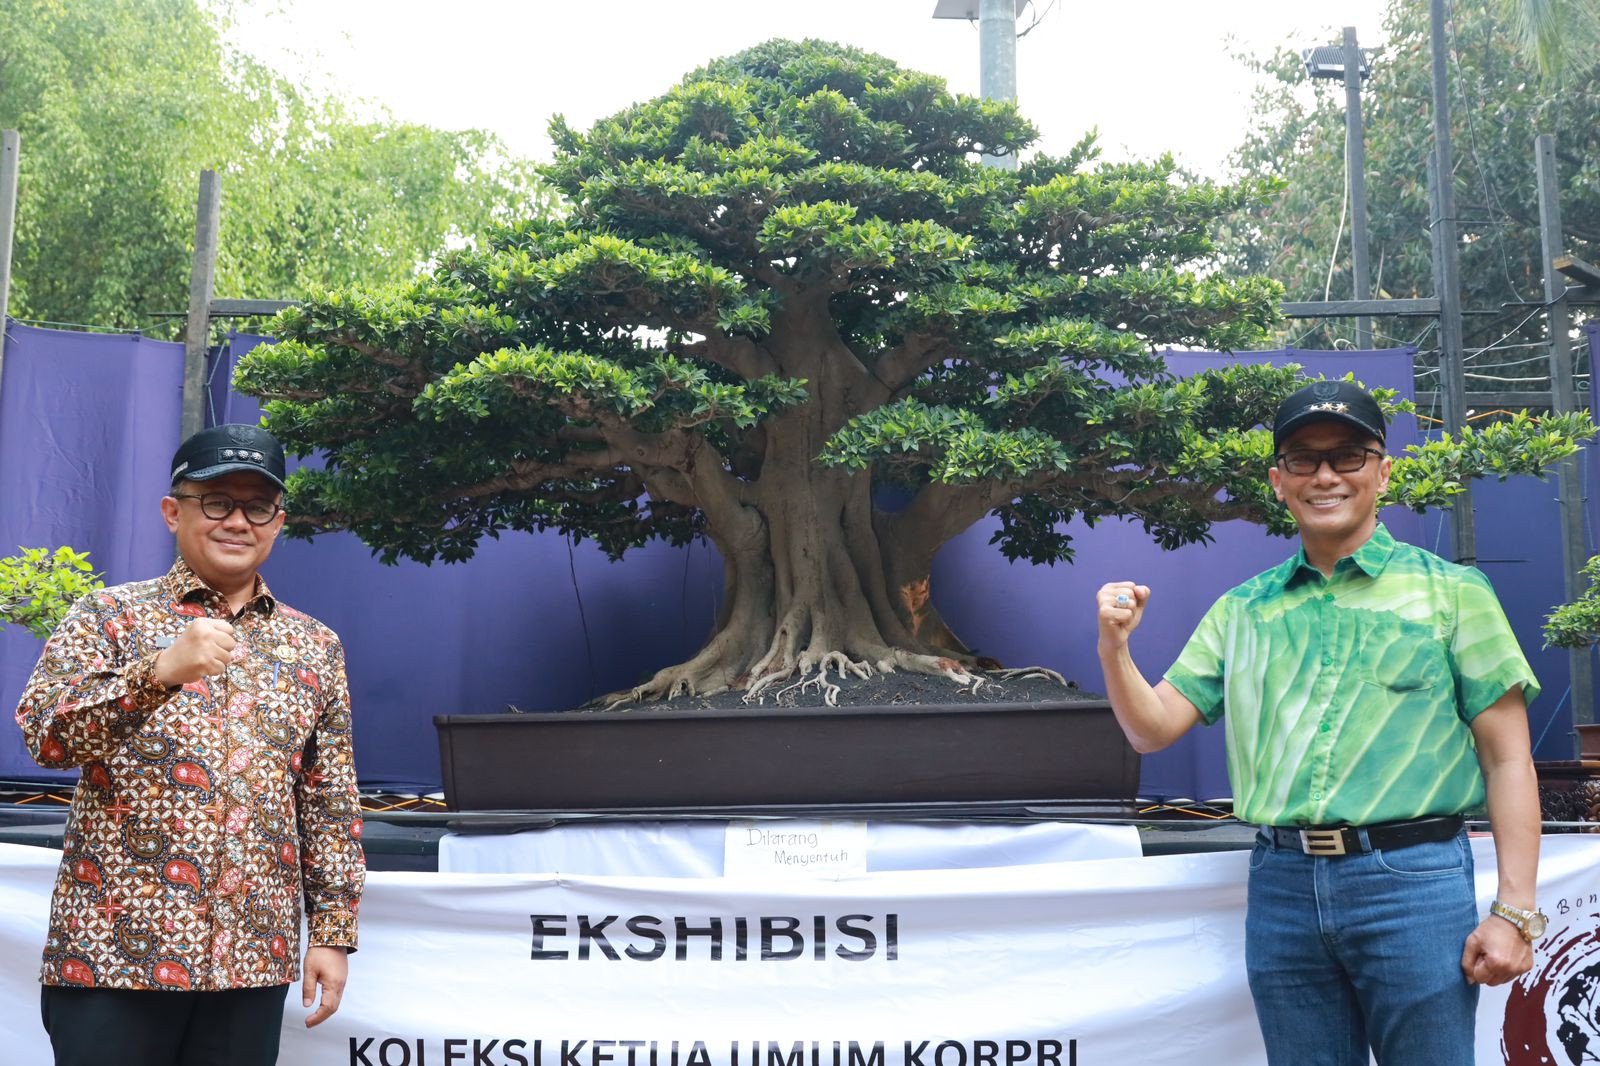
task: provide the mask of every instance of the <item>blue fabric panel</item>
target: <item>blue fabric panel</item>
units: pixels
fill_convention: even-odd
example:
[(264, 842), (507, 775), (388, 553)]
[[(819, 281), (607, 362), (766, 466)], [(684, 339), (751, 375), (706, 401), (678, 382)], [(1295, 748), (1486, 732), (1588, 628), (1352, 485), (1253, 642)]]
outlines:
[[(69, 545), (87, 551), (109, 584), (162, 573), (174, 559), (174, 543), (160, 516), (158, 501), (166, 492), (168, 463), (178, 444), (182, 392), (183, 346), (130, 335), (87, 334), (34, 328), (8, 321), (4, 378), (0, 382), (0, 555), (22, 547)], [(43, 643), (15, 626), (0, 631), (0, 698), (8, 727), (0, 730), (0, 777), (58, 777), (33, 764), (9, 719)]]
[[(497, 712), (509, 704), (534, 712), (569, 708), (690, 656), (710, 633), (721, 588), (721, 559), (708, 544), (682, 549), (651, 543), (615, 567), (588, 543), (573, 546), (554, 533), (490, 539), (468, 564), (383, 567), (355, 537), (337, 533), (310, 543), (281, 540), (264, 570), (280, 597), (331, 625), (347, 643), (361, 779), (368, 786), (435, 788), (440, 780), (433, 714)], [(88, 548), (111, 582), (143, 577), (165, 570), (173, 550), (154, 503), (165, 490), (165, 466), (178, 441), (182, 346), (132, 338), (36, 330), (12, 325), (0, 400), (0, 546), (66, 543)], [(1057, 668), (1090, 690), (1099, 686), (1090, 595), (1102, 580), (1127, 577), (1152, 585), (1156, 598), (1135, 645), (1138, 660), (1152, 678), (1165, 671), (1205, 608), (1226, 588), (1286, 557), (1294, 545), (1240, 522), (1217, 526), (1215, 543), (1164, 554), (1136, 525), (1113, 522), (1075, 531), (1076, 564), (1051, 568), (1007, 563), (988, 542), (995, 524), (986, 520), (944, 548), (935, 564), (934, 594), (947, 621), (963, 639), (1010, 665), (1036, 663)], [(1560, 599), (1559, 555), (1543, 542), (1555, 534), (1553, 486), (1523, 478), (1506, 486), (1480, 484), (1476, 496), (1485, 564), (1549, 693), (1533, 710), (1540, 757), (1563, 757), (1571, 708), (1557, 706), (1565, 681), (1565, 655), (1538, 652), (1537, 613)], [(1411, 349), (1376, 352), (1167, 353), (1179, 374), (1242, 360), (1302, 363), (1312, 375), (1354, 373), (1362, 381), (1411, 393)], [(1144, 759), (1145, 794), (1205, 798), (1228, 795), (1220, 730), (1198, 730), (1171, 750)], [(262, 338), (235, 334), (212, 360), (207, 421), (253, 421), (260, 406), (224, 387), (238, 359)], [(39, 641), (10, 629), (0, 632), (0, 703), (11, 709), (38, 654)], [(1438, 517), (1391, 511), (1383, 517), (1397, 537), (1431, 548), (1449, 544)], [(13, 730), (0, 730), (0, 778), (48, 776), (29, 760)], [(1412, 418), (1394, 425), (1389, 442), (1397, 451), (1417, 439)], [(1600, 331), (1589, 328), (1590, 346), (1600, 346)]]

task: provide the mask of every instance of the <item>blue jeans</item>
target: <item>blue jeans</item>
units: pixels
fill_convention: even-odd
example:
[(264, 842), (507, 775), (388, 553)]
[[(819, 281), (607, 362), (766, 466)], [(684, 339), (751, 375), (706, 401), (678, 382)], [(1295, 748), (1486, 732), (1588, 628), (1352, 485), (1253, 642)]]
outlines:
[(1479, 989), (1465, 980), (1459, 965), (1465, 940), (1478, 923), (1471, 854), (1465, 830), (1452, 840), (1336, 857), (1315, 857), (1277, 846), (1260, 833), (1251, 856), (1246, 924), (1246, 960), (1249, 983), (1270, 1064), (1274, 1066), (1368, 1066), (1370, 1048), (1380, 1066), (1473, 1066), (1474, 1019)]

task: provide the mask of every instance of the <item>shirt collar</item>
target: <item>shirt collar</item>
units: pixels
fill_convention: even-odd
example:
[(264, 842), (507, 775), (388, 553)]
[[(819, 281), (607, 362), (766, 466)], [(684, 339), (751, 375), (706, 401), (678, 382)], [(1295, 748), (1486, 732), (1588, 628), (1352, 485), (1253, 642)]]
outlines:
[[(191, 569), (184, 559), (179, 558), (162, 579), (167, 593), (174, 601), (182, 602), (195, 598), (197, 593), (221, 596), (220, 592), (213, 589)], [(276, 606), (276, 601), (263, 577), (257, 574), (255, 578), (255, 588), (245, 610), (255, 608), (266, 614), (272, 613)]]
[[(1335, 574), (1347, 563), (1373, 578), (1379, 577), (1396, 550), (1397, 543), (1381, 521), (1376, 526), (1370, 537), (1350, 555), (1340, 559), (1335, 567)], [(1309, 563), (1302, 543), (1295, 556), (1279, 566), (1277, 575), (1284, 589), (1303, 577), (1320, 576), (1320, 571)]]

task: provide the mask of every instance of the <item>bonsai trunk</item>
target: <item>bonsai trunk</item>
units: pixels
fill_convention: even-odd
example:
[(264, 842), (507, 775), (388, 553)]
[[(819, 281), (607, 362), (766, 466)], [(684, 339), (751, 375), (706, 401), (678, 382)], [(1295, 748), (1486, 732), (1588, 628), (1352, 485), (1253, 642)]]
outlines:
[(734, 530), (720, 528), (713, 518), (706, 531), (724, 558), (724, 598), (712, 637), (691, 660), (662, 670), (640, 687), (603, 698), (609, 704), (686, 694), (705, 695), (737, 687), (753, 700), (782, 683), (820, 687), (830, 703), (838, 688), (827, 678), (907, 670), (944, 676), (959, 684), (975, 684), (975, 658), (942, 621), (929, 598), (932, 550), (914, 553), (899, 551), (885, 519), (872, 505), (868, 475), (819, 467), (806, 458), (783, 471), (770, 462)]
[(606, 704), (742, 688), (750, 701), (780, 685), (819, 688), (830, 705), (839, 689), (829, 679), (905, 670), (944, 676), (959, 684), (977, 684), (977, 660), (941, 619), (930, 599), (930, 566), (939, 547), (1016, 488), (994, 485), (992, 494), (930, 486), (903, 512), (891, 514), (874, 508), (868, 472), (825, 467), (815, 461), (829, 437), (850, 418), (890, 401), (894, 389), (861, 365), (839, 338), (827, 314), (827, 293), (792, 291), (788, 312), (762, 350), (763, 369), (806, 381), (811, 400), (765, 422), (756, 477), (738, 480), (710, 449), (692, 454), (679, 468), (644, 480), (651, 491), (698, 507), (707, 518), (706, 532), (725, 558), (725, 597), (712, 638), (690, 661), (662, 670), (641, 686), (602, 698)]

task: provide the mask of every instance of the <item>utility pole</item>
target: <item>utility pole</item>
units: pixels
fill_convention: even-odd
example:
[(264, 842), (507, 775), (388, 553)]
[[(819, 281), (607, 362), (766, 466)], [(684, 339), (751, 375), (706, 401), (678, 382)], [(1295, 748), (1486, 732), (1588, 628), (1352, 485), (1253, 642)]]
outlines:
[[(1439, 301), (1440, 383), (1446, 432), (1457, 438), (1466, 424), (1465, 387), (1456, 207), (1453, 186), (1444, 0), (1430, 0), (1434, 152), (1430, 160), (1432, 223), (1435, 286)], [(1452, 507), (1451, 522), (1454, 561), (1464, 565), (1477, 566), (1475, 523), (1470, 486), (1464, 484)]]
[[(981, 0), (979, 23), (980, 35), (980, 91), (982, 99), (1014, 102), (1016, 98), (1016, 8), (1014, 0)], [(1015, 171), (1019, 165), (1016, 155), (994, 156), (985, 154), (982, 159), (985, 165)]]
[(4, 130), (0, 135), (0, 382), (3, 382), (4, 360), (6, 339), (5, 334), (8, 310), (20, 154), (20, 138), (17, 130)]
[[(1343, 27), (1344, 68), (1343, 75), (1346, 97), (1346, 159), (1352, 214), (1353, 297), (1360, 302), (1371, 298), (1371, 279), (1369, 257), (1368, 216), (1365, 176), (1364, 127), (1361, 98), (1362, 60), (1355, 27)], [(1373, 343), (1372, 320), (1368, 315), (1356, 318), (1357, 349), (1370, 350)]]
[[(1553, 263), (1566, 252), (1561, 219), (1553, 135), (1540, 134), (1535, 143), (1545, 300), (1547, 304), (1552, 413), (1567, 414), (1578, 408), (1570, 340), (1571, 321), (1566, 292), (1567, 286)], [(1564, 585), (1567, 603), (1579, 599), (1588, 586), (1582, 569), (1589, 555), (1585, 526), (1583, 484), (1576, 456), (1561, 461), (1557, 473), (1561, 520)], [(1575, 725), (1594, 722), (1594, 683), (1592, 654), (1589, 648), (1569, 649), (1572, 716)]]

